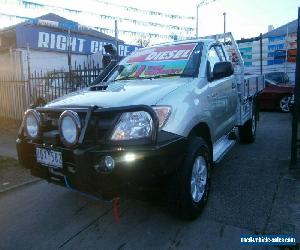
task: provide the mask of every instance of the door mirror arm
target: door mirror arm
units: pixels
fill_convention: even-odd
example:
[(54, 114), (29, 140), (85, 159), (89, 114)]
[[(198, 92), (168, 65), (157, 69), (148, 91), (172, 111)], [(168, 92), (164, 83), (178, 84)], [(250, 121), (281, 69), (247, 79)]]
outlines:
[(213, 79), (213, 74), (211, 72), (211, 68), (210, 63), (211, 62), (207, 61), (207, 65), (206, 70), (207, 79), (210, 83), (211, 82), (215, 79)]

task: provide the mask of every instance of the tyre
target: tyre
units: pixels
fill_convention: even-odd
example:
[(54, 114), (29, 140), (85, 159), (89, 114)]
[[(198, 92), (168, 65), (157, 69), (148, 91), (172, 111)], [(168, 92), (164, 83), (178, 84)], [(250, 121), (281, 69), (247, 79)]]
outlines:
[(247, 121), (244, 125), (239, 127), (238, 130), (239, 130), (239, 134), (240, 142), (243, 143), (252, 143), (255, 141), (257, 122), (257, 118), (256, 113), (254, 110), (252, 113), (252, 118)]
[(171, 194), (170, 205), (171, 210), (178, 216), (183, 219), (189, 219), (189, 220), (197, 218), (201, 213), (207, 200), (209, 191), (211, 166), (212, 167), (210, 151), (206, 142), (202, 138), (194, 137), (190, 139), (190, 140), (185, 159), (175, 175), (171, 179), (169, 194)]
[(286, 112), (284, 113), (290, 112), (290, 102), (292, 98), (292, 96), (290, 95), (286, 95), (282, 96), (282, 97), (279, 102), (279, 108), (281, 112)]

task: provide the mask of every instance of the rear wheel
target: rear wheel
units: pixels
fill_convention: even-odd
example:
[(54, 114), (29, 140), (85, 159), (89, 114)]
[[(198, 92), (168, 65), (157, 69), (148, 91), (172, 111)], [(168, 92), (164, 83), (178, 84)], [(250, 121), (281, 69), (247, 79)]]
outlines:
[(205, 141), (201, 138), (194, 137), (190, 141), (186, 156), (183, 164), (178, 170), (171, 180), (169, 194), (172, 194), (170, 208), (180, 217), (184, 219), (193, 219), (199, 216), (203, 209), (208, 197), (209, 186), (210, 182), (211, 159), (209, 147)]
[(239, 127), (239, 133), (240, 141), (243, 143), (252, 143), (255, 141), (256, 131), (257, 121), (256, 117), (256, 113), (254, 110), (252, 113), (252, 118), (247, 121), (243, 126)]
[(280, 111), (285, 112), (290, 112), (290, 103), (292, 96), (290, 95), (285, 95), (280, 99), (279, 103), (279, 107)]

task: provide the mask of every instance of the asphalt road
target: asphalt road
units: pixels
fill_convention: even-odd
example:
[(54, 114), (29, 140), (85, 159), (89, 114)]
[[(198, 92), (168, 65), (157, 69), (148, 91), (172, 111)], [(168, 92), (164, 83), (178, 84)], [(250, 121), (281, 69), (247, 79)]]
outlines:
[(193, 222), (187, 222), (177, 219), (170, 215), (163, 203), (153, 201), (121, 200), (121, 221), (118, 225), (112, 216), (111, 204), (92, 200), (72, 191), (42, 181), (0, 194), (0, 249), (160, 249), (241, 249), (239, 243), (241, 234), (250, 233), (278, 233), (295, 231), (294, 219), (292, 215), (290, 204), (294, 202), (294, 187), (287, 174), (291, 131), (290, 114), (272, 113), (263, 113), (258, 128), (256, 142), (251, 145), (236, 145), (218, 166), (213, 170), (211, 193), (206, 207), (201, 217)]

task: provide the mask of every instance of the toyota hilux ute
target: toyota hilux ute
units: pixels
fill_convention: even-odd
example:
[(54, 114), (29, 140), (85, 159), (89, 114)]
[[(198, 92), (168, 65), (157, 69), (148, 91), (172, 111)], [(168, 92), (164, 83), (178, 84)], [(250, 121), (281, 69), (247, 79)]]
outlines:
[(42, 107), (27, 110), (20, 128), (17, 143), (19, 161), (25, 167), (30, 169), (33, 175), (78, 191), (106, 199), (111, 199), (125, 193), (127, 188), (162, 183), (166, 184), (166, 199), (175, 213), (180, 217), (189, 219), (198, 217), (207, 199), (212, 166), (220, 160), (236, 142), (237, 138), (244, 143), (252, 143), (255, 138), (258, 110), (255, 99), (264, 86), (264, 76), (244, 76), (243, 59), (230, 32), (199, 39), (173, 42), (140, 49), (128, 56), (119, 63), (99, 82), (83, 90), (69, 94)]

